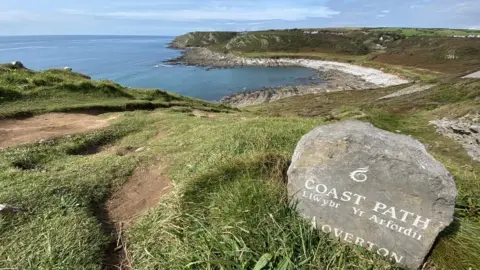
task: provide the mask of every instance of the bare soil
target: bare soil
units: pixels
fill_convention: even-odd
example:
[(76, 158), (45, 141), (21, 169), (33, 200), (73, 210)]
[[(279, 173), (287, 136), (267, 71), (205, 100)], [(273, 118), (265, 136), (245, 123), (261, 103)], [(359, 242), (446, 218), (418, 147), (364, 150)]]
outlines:
[(85, 114), (50, 113), (49, 113), (43, 115), (35, 116), (30, 118), (19, 120), (0, 120), (0, 149), (20, 145), (20, 144), (31, 143), (45, 139), (46, 140), (65, 136), (71, 134), (80, 133), (103, 128), (109, 125), (109, 121), (118, 117), (118, 115), (114, 115), (109, 118), (105, 118), (97, 116)]
[(162, 174), (163, 170), (163, 165), (152, 165), (150, 166), (137, 168), (126, 184), (114, 193), (106, 204), (105, 213), (100, 213), (103, 217), (102, 223), (105, 231), (116, 236), (116, 241), (111, 243), (106, 250), (103, 266), (103, 270), (128, 270), (132, 269), (129, 261), (128, 249), (123, 238), (123, 232), (134, 219), (144, 214), (151, 208), (158, 204), (160, 198), (172, 190), (173, 186), (171, 181)]
[(162, 174), (163, 168), (161, 165), (154, 165), (144, 168), (140, 168), (135, 171), (126, 184), (125, 184), (116, 192), (111, 197), (107, 204), (107, 208), (110, 220), (118, 224), (127, 224), (137, 217), (142, 215), (151, 208), (158, 204), (161, 197), (169, 192), (172, 188), (172, 184), (170, 180)]
[(193, 116), (203, 118), (214, 118), (217, 116), (213, 113), (209, 113), (197, 110), (194, 110), (192, 113)]

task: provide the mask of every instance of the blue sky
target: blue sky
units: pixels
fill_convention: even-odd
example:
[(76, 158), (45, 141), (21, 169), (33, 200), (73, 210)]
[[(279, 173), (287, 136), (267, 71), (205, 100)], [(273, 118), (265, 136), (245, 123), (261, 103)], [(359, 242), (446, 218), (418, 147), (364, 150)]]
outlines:
[(365, 26), (441, 27), (480, 29), (480, 0), (474, 0), (297, 0), (293, 1), (279, 0), (136, 0), (129, 1), (124, 0), (0, 0), (0, 35), (63, 34), (123, 34), (146, 35), (176, 35), (191, 31), (233, 30), (237, 31), (282, 28)]

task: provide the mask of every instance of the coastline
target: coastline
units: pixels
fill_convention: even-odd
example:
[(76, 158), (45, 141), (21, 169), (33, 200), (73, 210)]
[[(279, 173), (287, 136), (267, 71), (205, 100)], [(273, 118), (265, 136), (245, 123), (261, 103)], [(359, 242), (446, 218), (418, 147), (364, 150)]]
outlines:
[(166, 62), (170, 64), (180, 64), (216, 68), (229, 68), (246, 66), (289, 67), (293, 66), (313, 69), (321, 73), (324, 81), (322, 84), (316, 85), (286, 86), (267, 88), (246, 92), (240, 92), (229, 95), (221, 99), (222, 103), (235, 107), (243, 107), (265, 103), (296, 95), (302, 95), (315, 93), (354, 90), (362, 90), (392, 86), (410, 82), (395, 75), (385, 73), (382, 71), (350, 64), (328, 61), (301, 59), (257, 59), (240, 57), (230, 54), (223, 54), (212, 51), (206, 48), (192, 47), (184, 50), (182, 56)]

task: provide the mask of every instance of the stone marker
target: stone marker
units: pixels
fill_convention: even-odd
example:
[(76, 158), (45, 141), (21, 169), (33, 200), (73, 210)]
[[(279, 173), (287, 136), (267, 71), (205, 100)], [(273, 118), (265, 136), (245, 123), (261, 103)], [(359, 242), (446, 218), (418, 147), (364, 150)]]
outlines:
[(358, 121), (347, 121), (340, 123), (317, 127), (303, 137), (298, 144), (292, 159), (292, 163), (288, 171), (288, 192), (298, 203), (298, 211), (311, 221), (316, 228), (344, 242), (359, 246), (386, 257), (399, 265), (419, 269), (430, 250), (438, 234), (452, 222), (457, 191), (454, 180), (444, 166), (427, 153), (425, 147), (419, 142), (407, 136), (392, 133), (378, 129), (371, 124)]

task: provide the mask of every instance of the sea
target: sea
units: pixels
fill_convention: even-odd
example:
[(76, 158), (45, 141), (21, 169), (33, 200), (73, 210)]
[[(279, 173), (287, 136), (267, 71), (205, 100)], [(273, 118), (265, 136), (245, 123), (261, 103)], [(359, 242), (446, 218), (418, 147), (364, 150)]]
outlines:
[(151, 88), (165, 90), (188, 96), (211, 101), (216, 101), (227, 95), (237, 92), (255, 90), (265, 87), (272, 87), (284, 85), (298, 85), (305, 84), (315, 79), (316, 72), (307, 68), (295, 67), (243, 67), (224, 69), (211, 69), (207, 68), (181, 65), (169, 65), (164, 61), (181, 56), (182, 51), (168, 48), (168, 44), (175, 38), (166, 36), (0, 36), (0, 63), (20, 61), (29, 69), (38, 70), (69, 67), (74, 71), (88, 75), (95, 79), (104, 79), (111, 80), (126, 86), (137, 88)]

